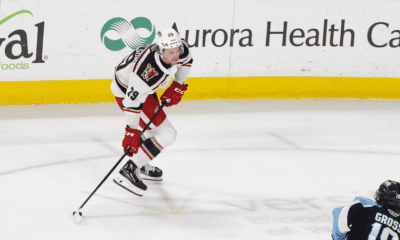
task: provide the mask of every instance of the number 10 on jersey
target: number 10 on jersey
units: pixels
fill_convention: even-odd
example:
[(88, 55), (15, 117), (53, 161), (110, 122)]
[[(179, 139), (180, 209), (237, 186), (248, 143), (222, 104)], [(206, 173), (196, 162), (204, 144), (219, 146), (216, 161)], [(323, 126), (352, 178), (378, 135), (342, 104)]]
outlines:
[[(380, 238), (382, 240), (390, 240), (388, 239), (395, 240), (399, 240), (399, 238), (396, 232), (395, 232), (391, 229), (388, 227), (384, 227), (381, 233)], [(383, 225), (379, 223), (375, 223), (372, 225), (373, 227), (370, 234), (368, 238), (368, 240), (376, 240), (378, 236), (382, 226)], [(391, 236), (391, 238), (388, 237)]]

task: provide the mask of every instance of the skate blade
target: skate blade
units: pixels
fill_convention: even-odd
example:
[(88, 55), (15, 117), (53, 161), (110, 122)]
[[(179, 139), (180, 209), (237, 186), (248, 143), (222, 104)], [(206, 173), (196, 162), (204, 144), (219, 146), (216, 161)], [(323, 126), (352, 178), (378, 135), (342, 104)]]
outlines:
[(163, 178), (161, 177), (151, 177), (146, 175), (142, 175), (142, 179), (144, 180), (157, 181), (163, 181)]
[(119, 186), (132, 193), (138, 196), (142, 197), (143, 195), (143, 190), (139, 189), (138, 189), (135, 187), (134, 186), (135, 190), (132, 189), (132, 186), (131, 186), (124, 181), (120, 179), (113, 179), (113, 182)]
[(158, 181), (162, 181), (163, 179), (162, 175), (161, 177), (152, 177), (148, 175), (144, 172), (141, 170), (140, 169), (140, 173), (143, 180)]

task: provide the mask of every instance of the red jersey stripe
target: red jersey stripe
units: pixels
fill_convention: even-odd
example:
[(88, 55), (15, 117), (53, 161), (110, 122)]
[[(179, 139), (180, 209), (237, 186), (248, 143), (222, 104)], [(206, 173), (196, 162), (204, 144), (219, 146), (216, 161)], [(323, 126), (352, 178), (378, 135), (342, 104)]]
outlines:
[(124, 111), (134, 113), (140, 114), (141, 112), (142, 111), (137, 111), (126, 109), (124, 109)]
[(117, 80), (120, 84), (126, 88), (128, 88), (127, 84), (126, 86), (122, 81), (121, 82), (118, 75), (116, 73), (117, 79)]

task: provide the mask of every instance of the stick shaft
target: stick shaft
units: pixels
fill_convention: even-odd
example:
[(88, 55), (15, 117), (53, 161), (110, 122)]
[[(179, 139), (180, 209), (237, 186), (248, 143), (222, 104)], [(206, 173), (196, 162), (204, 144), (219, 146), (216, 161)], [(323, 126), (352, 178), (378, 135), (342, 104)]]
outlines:
[[(130, 151), (130, 147), (128, 147), (127, 150), (122, 156), (108, 173), (103, 179), (100, 183), (95, 189), (84, 202), (80, 207), (79, 209), (82, 209), (84, 206), (94, 194), (106, 180), (111, 174), (115, 169), (128, 153)], [(143, 134), (147, 129), (159, 113), (163, 108), (165, 106), (166, 102), (163, 102), (162, 104), (152, 118), (143, 129), (140, 139), (140, 146), (143, 142), (142, 137)]]
[(94, 194), (100, 187), (109, 176), (112, 173), (122, 160), (127, 154), (130, 148), (127, 149), (127, 150), (118, 161), (103, 179), (100, 183), (96, 188), (85, 201), (80, 207), (80, 209), (83, 208), (83, 207)]

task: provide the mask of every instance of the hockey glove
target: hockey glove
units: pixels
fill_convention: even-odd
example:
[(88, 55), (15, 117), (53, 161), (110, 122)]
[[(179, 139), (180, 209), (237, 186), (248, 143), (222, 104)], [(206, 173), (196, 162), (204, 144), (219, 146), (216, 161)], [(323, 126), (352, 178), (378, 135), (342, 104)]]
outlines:
[(161, 101), (163, 102), (167, 102), (167, 104), (165, 106), (169, 107), (175, 105), (176, 105), (180, 102), (182, 97), (187, 89), (188, 84), (187, 86), (186, 84), (182, 85), (175, 81), (173, 81), (173, 82), (169, 88), (165, 91), (161, 97)]
[(137, 129), (135, 129), (129, 128), (128, 126), (124, 129), (126, 130), (124, 139), (123, 140), (122, 145), (124, 149), (124, 151), (127, 151), (127, 148), (130, 147), (130, 152), (127, 153), (128, 156), (131, 157), (138, 152), (138, 150), (140, 146), (140, 139), (141, 131)]

